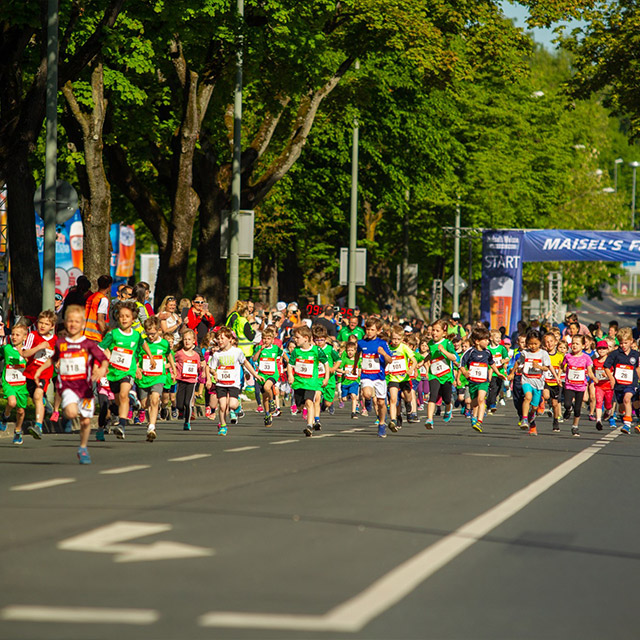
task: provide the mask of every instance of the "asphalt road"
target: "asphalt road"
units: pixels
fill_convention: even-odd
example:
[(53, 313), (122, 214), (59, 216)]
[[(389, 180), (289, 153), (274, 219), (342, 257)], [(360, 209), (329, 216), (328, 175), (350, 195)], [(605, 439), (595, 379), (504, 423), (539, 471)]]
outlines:
[(90, 444), (94, 464), (80, 467), (76, 461), (77, 436), (50, 436), (15, 447), (7, 437), (0, 439), (0, 508), (2, 527), (0, 554), (0, 639), (52, 639), (349, 638), (637, 638), (639, 617), (633, 602), (638, 586), (640, 511), (637, 507), (639, 436), (620, 436), (618, 430), (599, 432), (587, 421), (579, 438), (570, 437), (567, 423), (554, 435), (548, 418), (538, 422), (540, 435), (532, 438), (517, 428), (509, 405), (487, 420), (485, 434), (476, 434), (461, 415), (427, 433), (422, 424), (409, 425), (383, 440), (378, 438), (371, 419), (351, 420), (345, 410), (325, 419), (322, 437), (303, 438), (300, 417), (282, 416), (268, 430), (253, 411), (225, 438), (216, 436), (212, 421), (196, 420), (190, 433), (175, 423), (160, 424), (157, 442), (144, 442), (144, 428), (129, 428), (126, 440)]

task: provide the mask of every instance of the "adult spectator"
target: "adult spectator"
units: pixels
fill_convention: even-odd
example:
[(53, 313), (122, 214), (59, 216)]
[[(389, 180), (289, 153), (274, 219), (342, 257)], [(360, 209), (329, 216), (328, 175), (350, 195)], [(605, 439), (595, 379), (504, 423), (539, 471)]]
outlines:
[(567, 324), (561, 336), (565, 337), (569, 332), (569, 325), (573, 323), (577, 323), (579, 327), (578, 335), (591, 335), (587, 326), (579, 322), (577, 314), (573, 312), (568, 315), (568, 323), (565, 317), (565, 323)]
[(118, 303), (131, 299), (132, 287), (127, 284), (118, 285), (116, 297), (111, 299), (110, 306), (110, 328), (118, 327)]
[(95, 342), (101, 342), (108, 329), (110, 300), (109, 297), (111, 287), (113, 280), (110, 275), (103, 275), (99, 277), (97, 282), (98, 290), (89, 296), (86, 302), (85, 309), (86, 322), (85, 327), (84, 336), (89, 339)]
[(71, 305), (77, 305), (85, 307), (86, 301), (90, 294), (91, 286), (90, 280), (86, 276), (82, 275), (77, 278), (75, 286), (70, 288), (64, 302), (63, 317), (67, 307)]
[(299, 325), (301, 322), (301, 314), (297, 302), (294, 302), (289, 303), (287, 310), (287, 319), (291, 322), (293, 326)]
[(145, 302), (147, 298), (147, 290), (144, 283), (140, 282), (133, 287), (132, 296), (132, 300), (135, 302), (137, 313), (134, 317), (134, 322), (132, 326), (135, 330), (141, 333), (144, 333), (143, 325), (145, 321), (149, 316), (149, 314)]
[(637, 341), (640, 337), (640, 318), (637, 318), (637, 323), (635, 328), (633, 328), (632, 333), (634, 341)]
[(183, 319), (177, 311), (177, 299), (173, 296), (166, 296), (163, 300), (158, 310), (158, 317), (160, 321), (161, 329), (163, 333), (172, 333), (174, 337), (174, 345), (180, 340), (180, 329), (183, 323)]
[(319, 325), (324, 326), (327, 330), (329, 337), (336, 338), (337, 336), (337, 328), (333, 320), (335, 313), (334, 307), (331, 305), (326, 305), (323, 310), (323, 313), (318, 316), (313, 322), (313, 325)]
[(192, 304), (186, 315), (186, 325), (196, 332), (197, 339), (199, 344), (203, 341), (210, 329), (215, 328), (215, 320), (208, 310), (208, 305), (201, 294), (196, 294), (192, 300)]
[(457, 312), (453, 312), (450, 317), (450, 325), (448, 331), (449, 334), (453, 334), (463, 339), (466, 335), (466, 331), (460, 322), (460, 314)]
[(254, 327), (254, 318), (249, 312), (248, 306), (246, 301), (238, 301), (224, 324), (228, 325), (235, 333), (238, 340), (238, 346), (248, 359), (252, 356), (254, 347), (253, 343), (256, 333)]
[(355, 336), (359, 340), (364, 338), (364, 330), (359, 326), (358, 317), (353, 315), (347, 318), (346, 325), (341, 328), (337, 335), (337, 340), (340, 342), (347, 342), (350, 336)]
[(154, 311), (153, 307), (150, 302), (151, 292), (150, 286), (147, 282), (141, 281), (139, 284), (144, 287), (146, 292), (145, 299), (143, 303), (147, 311), (148, 317), (154, 315)]

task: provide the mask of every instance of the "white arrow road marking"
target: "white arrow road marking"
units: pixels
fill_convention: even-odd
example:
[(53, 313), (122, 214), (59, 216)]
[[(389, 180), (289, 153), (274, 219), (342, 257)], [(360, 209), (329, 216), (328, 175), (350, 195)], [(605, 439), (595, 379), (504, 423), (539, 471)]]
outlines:
[[(301, 630), (331, 632), (358, 632), (372, 620), (396, 604), (417, 588), (424, 581), (497, 527), (517, 513), (601, 450), (594, 444), (574, 456), (437, 542), (421, 551), (374, 582), (358, 594), (335, 607), (323, 615), (276, 614), (244, 612), (212, 612), (199, 617), (199, 626)], [(620, 432), (601, 438), (598, 444), (611, 442)]]
[(214, 550), (175, 542), (158, 542), (150, 544), (123, 544), (124, 541), (145, 536), (153, 535), (171, 530), (172, 526), (168, 524), (119, 521), (62, 541), (58, 543), (58, 548), (64, 550), (117, 554), (113, 557), (115, 562), (131, 562), (209, 556), (214, 554)]
[(94, 608), (76, 607), (54, 607), (23, 605), (11, 605), (0, 610), (0, 619), (11, 621), (17, 621), (71, 623), (104, 623), (142, 625), (148, 625), (157, 622), (159, 618), (158, 612), (153, 610), (135, 609)]

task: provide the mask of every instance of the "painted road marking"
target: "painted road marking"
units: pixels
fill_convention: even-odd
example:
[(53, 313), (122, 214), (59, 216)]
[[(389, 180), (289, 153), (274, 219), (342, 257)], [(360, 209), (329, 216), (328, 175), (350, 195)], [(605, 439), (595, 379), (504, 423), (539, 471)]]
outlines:
[(119, 563), (130, 562), (209, 556), (214, 554), (214, 550), (175, 542), (158, 542), (150, 544), (123, 544), (124, 541), (165, 532), (172, 529), (172, 525), (168, 524), (119, 521), (67, 539), (58, 543), (58, 549), (65, 550), (115, 554), (114, 561)]
[(274, 445), (279, 445), (293, 443), (299, 442), (301, 440), (293, 439), (289, 439), (287, 440), (283, 440), (270, 442), (269, 444)]
[(195, 454), (170, 459), (167, 461), (174, 462), (186, 462), (209, 457), (212, 455), (210, 454)]
[(352, 433), (364, 431), (367, 430), (364, 428), (351, 428), (353, 429), (343, 430), (342, 429), (341, 433)]
[(226, 452), (240, 452), (252, 450), (260, 448), (259, 446), (244, 446), (246, 447), (241, 447), (230, 449), (223, 450)]
[(150, 465), (130, 465), (132, 466), (121, 467), (100, 471), (100, 474), (109, 475), (123, 474), (126, 473), (150, 468)]
[(487, 453), (462, 453), (462, 455), (480, 457), (511, 457), (511, 456), (507, 454)]
[(0, 618), (9, 621), (53, 622), (68, 623), (107, 623), (141, 625), (148, 625), (157, 622), (160, 616), (157, 611), (144, 609), (87, 608), (79, 607), (54, 607), (23, 605), (11, 605), (0, 610)]
[(58, 486), (75, 482), (77, 480), (73, 478), (58, 478), (49, 480), (14, 486), (9, 489), (12, 491), (30, 491), (48, 488)]
[[(600, 451), (599, 447), (591, 445), (493, 507), (398, 566), (377, 580), (357, 595), (332, 609), (324, 615), (306, 615), (239, 612), (211, 612), (199, 617), (199, 625), (207, 627), (220, 627), (300, 630), (334, 632), (358, 632), (374, 619), (403, 599), (428, 578), (489, 533), (520, 511)], [(602, 438), (598, 443), (613, 440), (619, 433)]]
[(332, 437), (336, 435), (335, 433), (323, 433), (325, 434), (314, 435), (313, 434), (312, 439), (317, 439), (329, 437)]

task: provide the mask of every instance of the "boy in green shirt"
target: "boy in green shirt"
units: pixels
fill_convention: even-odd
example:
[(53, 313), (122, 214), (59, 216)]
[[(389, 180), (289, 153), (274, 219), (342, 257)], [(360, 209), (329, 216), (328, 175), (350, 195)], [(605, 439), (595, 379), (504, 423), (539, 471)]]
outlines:
[(305, 325), (294, 329), (293, 335), (296, 346), (291, 353), (287, 367), (289, 383), (293, 389), (296, 406), (307, 408), (307, 425), (303, 432), (309, 438), (312, 434), (312, 429), (320, 430), (320, 425), (314, 425), (316, 395), (318, 398), (323, 388), (327, 386), (329, 379), (329, 367), (325, 367), (324, 376), (319, 377), (319, 363), (327, 364), (327, 357), (318, 347), (312, 344), (313, 335), (310, 328)]
[(410, 373), (417, 365), (415, 354), (403, 341), (404, 337), (404, 329), (399, 325), (394, 325), (391, 329), (389, 344), (393, 360), (386, 366), (385, 370), (389, 399), (389, 430), (395, 433), (399, 430), (398, 399), (400, 392), (406, 403), (411, 402), (412, 388)]
[(8, 401), (0, 422), (0, 431), (5, 431), (11, 411), (16, 407), (16, 422), (13, 439), (13, 444), (19, 445), (23, 444), (22, 428), (29, 394), (27, 389), (24, 371), (28, 361), (19, 353), (29, 332), (28, 327), (18, 323), (11, 330), (11, 343), (0, 347), (0, 356), (4, 361), (4, 366), (2, 372), (2, 385), (3, 395)]
[(432, 338), (429, 342), (429, 367), (428, 376), (430, 393), (425, 424), (427, 430), (433, 430), (433, 418), (437, 402), (440, 398), (445, 406), (444, 421), (449, 422), (452, 417), (452, 389), (454, 381), (453, 364), (457, 362), (457, 357), (452, 342), (446, 338), (448, 326), (447, 321), (438, 320), (432, 324)]
[(275, 400), (278, 392), (276, 385), (280, 377), (281, 367), (284, 358), (286, 358), (282, 348), (275, 344), (276, 331), (274, 327), (270, 326), (264, 330), (262, 337), (262, 343), (253, 357), (254, 360), (257, 364), (256, 368), (258, 372), (263, 378), (264, 381), (262, 385), (263, 403), (265, 412), (264, 423), (267, 427), (272, 425), (274, 415), (280, 415), (276, 413), (276, 404)]
[[(501, 374), (506, 375), (505, 367), (509, 360), (508, 352), (505, 346), (501, 344), (502, 338), (502, 333), (495, 329), (490, 331), (490, 342), (488, 349), (492, 355), (494, 363)], [(497, 402), (498, 396), (503, 384), (503, 379), (498, 376), (493, 376), (490, 382), (487, 402), (489, 413), (494, 414), (497, 408)]]
[[(315, 418), (314, 427), (317, 431), (321, 429), (320, 418), (321, 404), (321, 400), (324, 400), (324, 405), (330, 415), (334, 415), (334, 410), (333, 403), (335, 398), (336, 388), (336, 380), (335, 373), (340, 366), (340, 356), (330, 344), (327, 344), (328, 330), (322, 325), (317, 325), (313, 327), (312, 332), (316, 346), (323, 352), (327, 359), (327, 367), (329, 371), (329, 377), (327, 385), (322, 389), (322, 397), (317, 397), (315, 404)], [(325, 372), (325, 364), (319, 363), (319, 376), (322, 377)]]

